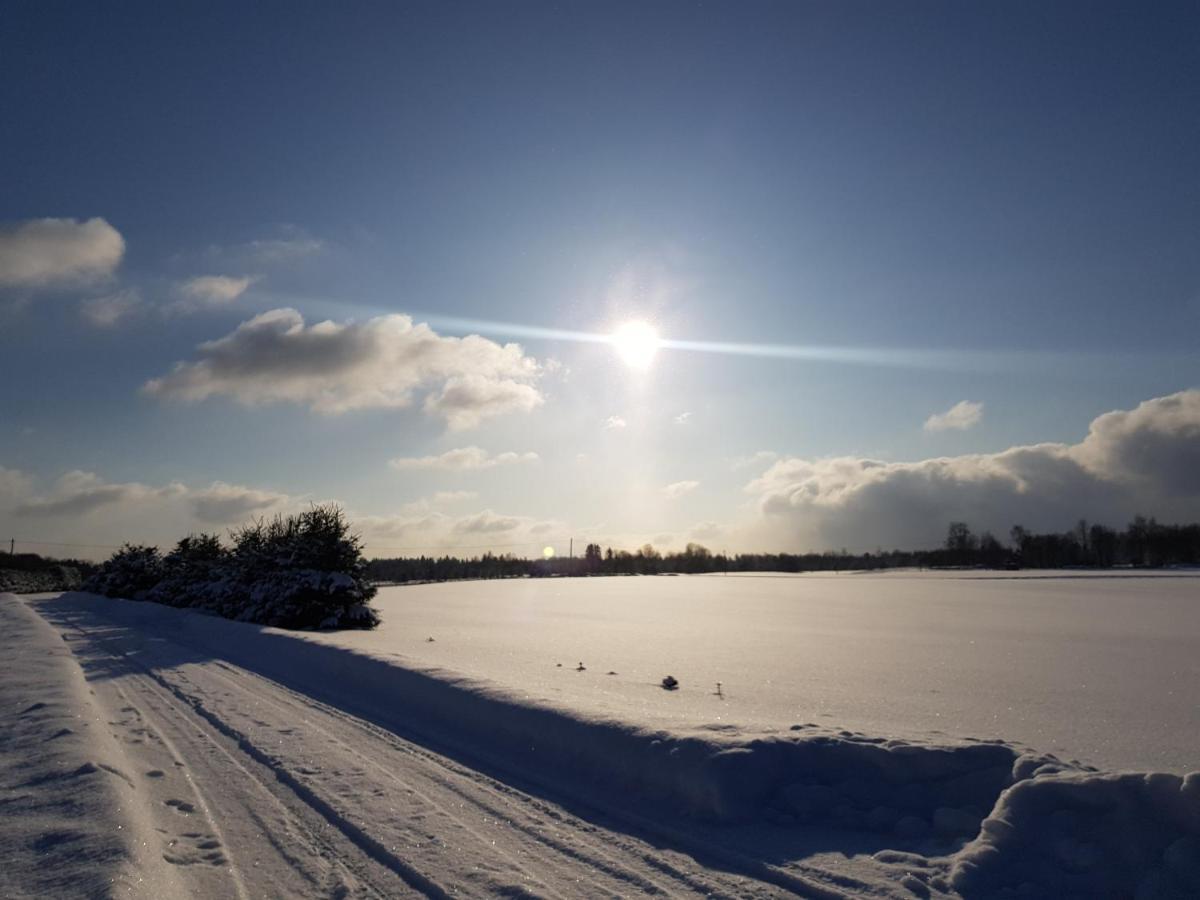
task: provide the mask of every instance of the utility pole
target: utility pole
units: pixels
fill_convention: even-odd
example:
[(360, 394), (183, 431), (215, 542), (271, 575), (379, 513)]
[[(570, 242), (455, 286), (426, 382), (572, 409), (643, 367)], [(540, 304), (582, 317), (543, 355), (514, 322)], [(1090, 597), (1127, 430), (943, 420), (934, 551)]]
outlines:
[(570, 540), (569, 549), (569, 557), (573, 562), (573, 536)]
[(15, 555), (15, 538), (10, 538), (10, 556)]

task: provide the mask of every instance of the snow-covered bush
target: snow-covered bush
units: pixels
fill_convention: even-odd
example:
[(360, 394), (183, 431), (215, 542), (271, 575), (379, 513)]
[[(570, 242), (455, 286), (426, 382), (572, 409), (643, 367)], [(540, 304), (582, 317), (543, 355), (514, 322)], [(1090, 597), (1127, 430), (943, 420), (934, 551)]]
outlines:
[(126, 543), (111, 556), (81, 587), (85, 590), (113, 597), (121, 597), (134, 600), (146, 600), (149, 594), (162, 579), (164, 574), (163, 560), (157, 547)]
[[(122, 548), (83, 589), (110, 596), (150, 600), (172, 606), (205, 609), (231, 619), (288, 628), (372, 628), (379, 624), (378, 614), (367, 604), (377, 590), (368, 580), (360, 543), (338, 506), (314, 506), (301, 514), (257, 521), (232, 533), (233, 550), (224, 549), (216, 535), (191, 535), (181, 540), (164, 559), (152, 548)], [(132, 578), (116, 576), (130, 567), (127, 550), (152, 551), (155, 559), (154, 577), (138, 581), (135, 592)]]
[(174, 549), (163, 558), (163, 577), (149, 593), (147, 599), (168, 605), (182, 607), (208, 607), (211, 583), (225, 580), (230, 561), (230, 555), (216, 535), (201, 533), (189, 535), (179, 541)]

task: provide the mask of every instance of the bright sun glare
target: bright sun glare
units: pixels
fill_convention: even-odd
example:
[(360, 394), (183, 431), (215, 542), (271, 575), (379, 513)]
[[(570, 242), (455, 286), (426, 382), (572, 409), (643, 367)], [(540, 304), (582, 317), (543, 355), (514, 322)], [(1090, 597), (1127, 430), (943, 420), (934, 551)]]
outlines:
[(640, 369), (645, 369), (652, 363), (660, 344), (658, 335), (654, 328), (644, 321), (632, 321), (624, 324), (612, 334), (610, 339), (618, 354), (627, 365)]

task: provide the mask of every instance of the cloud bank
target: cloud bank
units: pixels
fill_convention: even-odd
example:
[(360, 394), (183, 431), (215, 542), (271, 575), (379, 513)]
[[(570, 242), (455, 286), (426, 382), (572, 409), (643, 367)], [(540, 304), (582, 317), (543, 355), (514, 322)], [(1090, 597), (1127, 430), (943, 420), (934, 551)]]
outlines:
[(279, 509), (293, 500), (288, 495), (216, 481), (206, 488), (190, 488), (178, 481), (157, 487), (137, 482), (111, 482), (92, 472), (73, 470), (59, 477), (50, 492), (39, 495), (33, 492), (31, 479), (19, 472), (0, 468), (0, 507), (7, 507), (18, 517), (74, 520), (102, 510), (108, 517), (145, 512), (157, 506), (160, 513), (172, 510), (205, 525), (223, 525), (243, 522), (250, 517)]
[(122, 258), (126, 244), (120, 233), (101, 217), (84, 221), (59, 218), (44, 218), (23, 222), (0, 230), (0, 286), (38, 288), (92, 281), (112, 275)]
[(1016, 447), (1000, 452), (895, 463), (852, 457), (813, 460), (782, 458), (745, 489), (756, 497), (760, 518), (750, 542), (769, 548), (814, 549), (935, 546), (943, 540), (948, 521), (961, 520), (1004, 537), (1015, 523), (1037, 530), (1065, 530), (1081, 517), (1117, 525), (1140, 513), (1176, 520), (1200, 519), (1200, 389), (1145, 401), (1133, 410), (1108, 412), (1092, 421), (1087, 436), (1077, 444), (1050, 443)]
[(285, 402), (308, 405), (312, 410), (334, 414), (366, 408), (403, 408), (412, 405), (418, 393), (425, 392), (424, 411), (443, 418), (452, 430), (474, 427), (485, 418), (533, 410), (545, 401), (536, 386), (542, 368), (515, 343), (501, 345), (477, 335), (460, 338), (442, 336), (405, 315), (387, 315), (360, 323), (324, 321), (308, 326), (296, 309), (276, 309), (246, 321), (228, 336), (199, 345), (195, 361), (178, 363), (171, 372), (144, 384), (145, 393), (166, 399), (194, 402), (223, 394), (246, 406)]
[(936, 432), (950, 430), (968, 430), (981, 422), (983, 414), (983, 404), (979, 402), (973, 402), (964, 400), (957, 403), (945, 412), (931, 415), (925, 422), (923, 427), (926, 432)]

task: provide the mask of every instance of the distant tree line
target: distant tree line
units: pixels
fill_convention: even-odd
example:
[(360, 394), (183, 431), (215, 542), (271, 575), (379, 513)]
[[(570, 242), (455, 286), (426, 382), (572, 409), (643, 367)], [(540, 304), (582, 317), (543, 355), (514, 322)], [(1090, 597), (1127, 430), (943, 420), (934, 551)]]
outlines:
[(400, 582), (559, 576), (681, 574), (728, 572), (789, 572), (868, 570), (908, 567), (941, 568), (965, 567), (974, 568), (1156, 567), (1200, 564), (1200, 524), (1164, 525), (1138, 515), (1123, 531), (1081, 520), (1074, 529), (1063, 533), (1033, 533), (1018, 524), (1011, 529), (1007, 546), (988, 531), (976, 535), (966, 522), (950, 522), (943, 547), (929, 550), (897, 550), (856, 553), (846, 551), (802, 554), (782, 553), (715, 553), (700, 544), (689, 543), (683, 551), (662, 553), (648, 544), (633, 552), (588, 544), (580, 558), (533, 559), (488, 553), (468, 558), (449, 555), (374, 559), (366, 564), (367, 577), (379, 582)]

